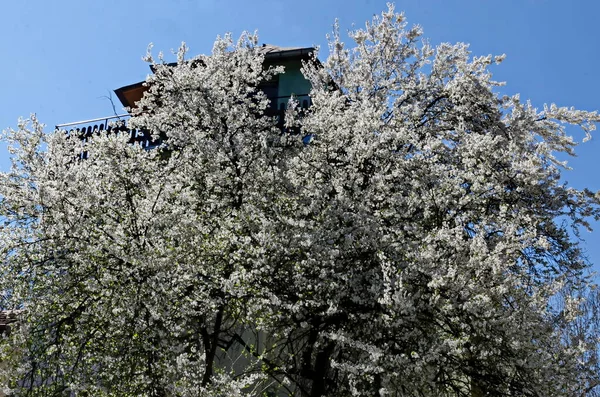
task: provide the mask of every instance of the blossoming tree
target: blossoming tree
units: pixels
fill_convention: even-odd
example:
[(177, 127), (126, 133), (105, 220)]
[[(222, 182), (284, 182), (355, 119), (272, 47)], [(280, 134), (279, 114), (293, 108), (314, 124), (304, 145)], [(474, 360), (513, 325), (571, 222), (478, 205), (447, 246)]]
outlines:
[(13, 168), (0, 176), (0, 230), (2, 307), (22, 309), (20, 323), (0, 344), (1, 377), (16, 394), (30, 395), (191, 396), (280, 395), (309, 396), (578, 396), (593, 393), (598, 375), (590, 361), (597, 349), (587, 333), (568, 332), (582, 317), (576, 291), (589, 287), (586, 263), (572, 234), (600, 215), (598, 195), (562, 184), (556, 153), (573, 154), (575, 143), (565, 132), (564, 123), (579, 125), (588, 134), (600, 118), (596, 113), (545, 105), (541, 112), (517, 97), (499, 97), (488, 67), (503, 57), (471, 57), (465, 44), (430, 46), (421, 39), (420, 27), (410, 27), (391, 7), (364, 27), (349, 34), (354, 46), (346, 48), (336, 30), (330, 38), (330, 55), (324, 63), (306, 62), (303, 72), (312, 85), (312, 108), (298, 111), (291, 100), (283, 132), (266, 112), (268, 101), (258, 85), (283, 69), (265, 69), (255, 36), (245, 35), (235, 44), (228, 35), (216, 41), (212, 54), (185, 61), (182, 47), (176, 67), (153, 61), (155, 73), (147, 79), (149, 89), (130, 119), (130, 127), (145, 128), (163, 143), (152, 151), (127, 143), (127, 136), (101, 134), (85, 143), (63, 131), (45, 134), (35, 117), (4, 134), (12, 150)]

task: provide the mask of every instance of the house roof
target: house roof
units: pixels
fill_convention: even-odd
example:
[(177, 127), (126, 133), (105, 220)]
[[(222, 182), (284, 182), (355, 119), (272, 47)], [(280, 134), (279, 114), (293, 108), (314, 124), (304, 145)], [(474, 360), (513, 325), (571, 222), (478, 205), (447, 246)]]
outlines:
[(268, 53), (269, 52), (276, 52), (291, 51), (295, 51), (305, 49), (309, 49), (305, 47), (284, 47), (271, 44), (268, 44), (264, 43), (259, 47), (259, 51)]
[(147, 88), (144, 85), (144, 81), (132, 84), (115, 89), (114, 91), (116, 95), (124, 107), (129, 107), (133, 108), (136, 107), (136, 102), (138, 102), (142, 97)]
[[(274, 62), (290, 59), (307, 59), (316, 49), (312, 47), (282, 47), (270, 44), (262, 44), (262, 46), (258, 47), (258, 51), (265, 55), (265, 63), (270, 64)], [(140, 82), (118, 88), (113, 90), (119, 99), (123, 106), (133, 108), (135, 105), (142, 97), (147, 88), (144, 84), (144, 82)], [(177, 63), (169, 63), (170, 66), (175, 66)], [(152, 65), (150, 65), (152, 71), (154, 72)]]
[(263, 45), (257, 49), (260, 53), (264, 54), (266, 59), (275, 58), (287, 58), (306, 57), (315, 51), (315, 48), (311, 47), (282, 47), (270, 44), (261, 44)]

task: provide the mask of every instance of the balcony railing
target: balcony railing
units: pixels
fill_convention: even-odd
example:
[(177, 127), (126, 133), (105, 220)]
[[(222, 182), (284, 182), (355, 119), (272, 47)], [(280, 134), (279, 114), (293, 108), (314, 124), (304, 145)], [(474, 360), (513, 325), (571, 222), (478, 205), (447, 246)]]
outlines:
[[(278, 96), (276, 97), (269, 97), (270, 101), (271, 101), (270, 108), (271, 109), (282, 111), (286, 111), (285, 110), (289, 101), (292, 96)], [(298, 103), (300, 108), (306, 108), (310, 107), (311, 103), (311, 99), (309, 94), (296, 94), (298, 95), (293, 95)]]
[[(156, 146), (159, 142), (153, 140), (149, 132), (143, 129), (131, 129), (127, 127), (126, 121), (130, 118), (130, 114), (117, 115), (75, 122), (60, 124), (55, 126), (57, 130), (66, 130), (69, 136), (78, 137), (84, 145), (91, 137), (102, 132), (124, 133), (129, 134), (129, 143), (136, 144), (148, 149)], [(283, 129), (285, 111), (289, 100), (291, 96), (270, 97), (271, 102), (270, 106), (266, 110), (266, 116), (277, 117), (277, 125)], [(308, 94), (294, 95), (301, 109), (305, 109), (311, 106), (311, 100)], [(83, 158), (87, 157), (87, 153), (84, 151), (81, 156)]]
[(144, 148), (148, 148), (156, 144), (152, 139), (148, 131), (141, 129), (131, 129), (127, 127), (126, 122), (130, 114), (122, 114), (113, 116), (56, 125), (56, 129), (66, 130), (70, 136), (76, 136), (85, 143), (91, 137), (96, 134), (103, 132), (126, 133), (130, 135), (129, 143), (134, 144), (138, 144)]
[[(291, 96), (279, 96), (277, 97), (269, 97), (271, 102), (269, 107), (267, 108), (265, 112), (267, 116), (275, 117), (277, 120), (277, 126), (283, 130), (284, 126), (284, 119), (286, 110)], [(297, 95), (294, 95), (294, 97), (298, 103), (298, 107), (301, 109), (308, 109), (312, 104), (310, 96), (307, 94), (301, 94)], [(290, 132), (298, 132), (296, 131), (287, 131)]]

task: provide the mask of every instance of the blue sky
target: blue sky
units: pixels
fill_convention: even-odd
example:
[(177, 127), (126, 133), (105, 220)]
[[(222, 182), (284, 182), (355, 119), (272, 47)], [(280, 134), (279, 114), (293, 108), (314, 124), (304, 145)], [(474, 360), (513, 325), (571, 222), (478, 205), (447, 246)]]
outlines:
[[(258, 30), (260, 42), (286, 46), (321, 45), (325, 57), (326, 39), (335, 18), (339, 18), (342, 30), (361, 25), (373, 15), (386, 9), (385, 1), (319, 0), (286, 1), (276, 0), (231, 1), (201, 0), (105, 0), (101, 1), (81, 0), (0, 1), (1, 30), (0, 35), (0, 129), (16, 126), (17, 119), (33, 112), (51, 128), (56, 124), (112, 115), (111, 103), (105, 98), (113, 89), (145, 79), (150, 68), (141, 60), (149, 43), (154, 42), (155, 51), (176, 49), (183, 40), (189, 45), (191, 54), (208, 53), (216, 36), (230, 31), (237, 37), (243, 30)], [(508, 94), (519, 93), (538, 107), (550, 102), (589, 110), (600, 109), (600, 67), (600, 32), (597, 26), (600, 2), (593, 0), (431, 0), (425, 1), (408, 0), (396, 3), (396, 10), (404, 10), (410, 24), (420, 24), (431, 44), (460, 41), (470, 43), (474, 55), (507, 53), (507, 61), (493, 69), (496, 79), (508, 82), (503, 91)], [(578, 148), (578, 157), (568, 160), (574, 171), (565, 172), (564, 179), (577, 188), (600, 190), (600, 130), (597, 136)], [(600, 223), (595, 233), (582, 233), (590, 260), (600, 265)], [(6, 170), (9, 164), (6, 150), (0, 147), (0, 170)], [(579, 142), (584, 137), (580, 131), (572, 128), (571, 132)]]

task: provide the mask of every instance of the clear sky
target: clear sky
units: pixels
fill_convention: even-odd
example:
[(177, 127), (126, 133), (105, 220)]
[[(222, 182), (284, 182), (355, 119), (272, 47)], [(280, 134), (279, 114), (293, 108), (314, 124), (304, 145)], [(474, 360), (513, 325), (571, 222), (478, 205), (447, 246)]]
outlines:
[[(306, 0), (296, 1), (274, 0), (143, 0), (20, 0), (2, 0), (0, 4), (0, 129), (16, 126), (17, 119), (33, 112), (51, 129), (57, 124), (112, 115), (112, 106), (106, 98), (115, 88), (143, 80), (150, 69), (141, 59), (149, 43), (154, 43), (156, 52), (162, 50), (167, 54), (185, 41), (193, 54), (209, 53), (216, 35), (229, 32), (237, 36), (244, 30), (258, 30), (260, 42), (284, 46), (304, 46), (321, 45), (323, 58), (326, 50), (325, 35), (330, 32), (334, 18), (339, 18), (342, 30), (363, 25), (366, 20), (386, 9), (385, 0)], [(550, 102), (589, 110), (600, 109), (600, 75), (600, 32), (598, 25), (600, 1), (594, 0), (407, 0), (396, 2), (396, 10), (404, 10), (410, 24), (420, 24), (432, 44), (460, 41), (470, 43), (473, 55), (507, 54), (506, 62), (493, 69), (496, 80), (508, 82), (502, 91), (507, 94), (519, 93), (538, 107)], [(566, 172), (563, 179), (578, 188), (600, 189), (600, 130), (593, 139), (578, 148), (578, 157), (568, 160), (574, 171)], [(600, 223), (596, 232), (583, 234), (589, 258), (600, 271)], [(9, 164), (6, 150), (0, 147), (0, 170), (6, 170)], [(573, 128), (571, 132), (580, 143), (584, 134)]]

